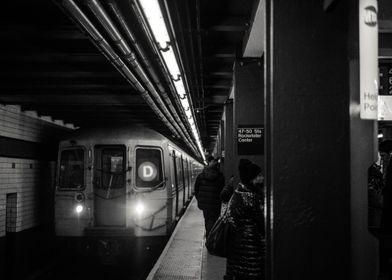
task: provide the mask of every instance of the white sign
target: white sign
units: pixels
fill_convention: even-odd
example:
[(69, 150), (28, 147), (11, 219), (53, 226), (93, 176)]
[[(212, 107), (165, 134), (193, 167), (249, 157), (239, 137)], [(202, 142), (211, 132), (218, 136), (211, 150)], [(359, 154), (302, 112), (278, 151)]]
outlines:
[(377, 0), (360, 0), (359, 5), (359, 26), (360, 72), (360, 117), (363, 119), (371, 119), (378, 120), (378, 75), (378, 30), (377, 15), (378, 9)]
[(157, 176), (157, 168), (155, 164), (151, 162), (145, 162), (141, 164), (140, 165), (138, 169), (138, 176), (144, 181), (149, 182), (154, 180)]
[(380, 94), (378, 101), (378, 108), (379, 106), (378, 113), (378, 119), (381, 120), (392, 120), (392, 96), (381, 96)]

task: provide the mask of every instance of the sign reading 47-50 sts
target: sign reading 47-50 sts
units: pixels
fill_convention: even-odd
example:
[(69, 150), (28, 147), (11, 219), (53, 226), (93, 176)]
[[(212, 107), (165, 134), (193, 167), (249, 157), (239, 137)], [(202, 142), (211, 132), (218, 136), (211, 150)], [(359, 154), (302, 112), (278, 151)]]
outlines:
[(238, 125), (237, 132), (237, 141), (238, 155), (264, 155), (264, 127), (261, 125)]

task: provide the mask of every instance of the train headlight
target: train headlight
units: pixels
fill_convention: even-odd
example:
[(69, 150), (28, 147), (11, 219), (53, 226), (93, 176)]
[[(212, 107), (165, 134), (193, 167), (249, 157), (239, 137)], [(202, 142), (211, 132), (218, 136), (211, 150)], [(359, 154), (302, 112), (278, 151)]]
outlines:
[(82, 212), (83, 212), (84, 208), (83, 205), (79, 204), (75, 207), (75, 210), (78, 215), (79, 214)]
[(140, 202), (138, 202), (135, 207), (135, 212), (139, 215), (140, 215), (144, 212), (145, 208), (144, 204)]

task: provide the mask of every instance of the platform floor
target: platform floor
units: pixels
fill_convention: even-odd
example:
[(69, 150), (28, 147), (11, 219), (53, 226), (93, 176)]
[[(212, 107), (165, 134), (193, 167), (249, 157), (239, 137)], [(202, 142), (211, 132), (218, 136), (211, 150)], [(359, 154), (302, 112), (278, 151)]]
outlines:
[(177, 226), (161, 255), (146, 280), (164, 280), (162, 279), (175, 280), (179, 279), (188, 280), (218, 280), (222, 279), (225, 272), (226, 259), (210, 255), (204, 245), (205, 241), (204, 234), (204, 221), (202, 211), (197, 208), (197, 203), (195, 197), (193, 199)]

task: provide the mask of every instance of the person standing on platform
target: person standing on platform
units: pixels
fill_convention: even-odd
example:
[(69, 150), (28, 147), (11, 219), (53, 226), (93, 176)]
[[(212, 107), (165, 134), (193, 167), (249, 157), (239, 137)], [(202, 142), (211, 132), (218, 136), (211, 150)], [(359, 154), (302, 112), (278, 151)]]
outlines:
[(383, 201), (383, 197), (382, 193), (384, 189), (384, 181), (380, 163), (381, 159), (379, 153), (378, 160), (371, 165), (368, 169), (368, 227), (371, 232), (377, 232), (380, 226), (381, 217), (382, 213)]
[(231, 197), (234, 192), (234, 175), (231, 175), (230, 180), (229, 178), (228, 184), (224, 186), (223, 190), (221, 191), (220, 196), (222, 204), (221, 209), (221, 214), (222, 216), (225, 212), (228, 205), (228, 203)]
[(381, 142), (379, 146), (379, 150), (383, 163), (384, 182), (383, 197), (383, 208), (381, 220), (380, 230), (382, 234), (386, 234), (391, 235), (392, 233), (392, 164), (391, 160), (392, 144), (392, 140), (386, 140)]
[(385, 275), (387, 274), (392, 275), (392, 267), (391, 263), (392, 259), (392, 194), (392, 164), (391, 160), (392, 144), (392, 140), (385, 140), (379, 144), (379, 150), (382, 161), (384, 177), (383, 202), (380, 226), (379, 232), (380, 246), (379, 256), (380, 260), (380, 275)]
[(264, 279), (265, 234), (264, 229), (263, 198), (263, 185), (264, 179), (260, 167), (248, 160), (241, 160), (239, 167), (239, 176), (241, 181), (233, 194), (228, 206), (228, 218), (231, 228), (228, 239), (228, 250), (225, 280), (260, 280)]
[(215, 222), (218, 218), (220, 214), (221, 205), (220, 194), (224, 186), (225, 182), (224, 175), (220, 172), (218, 160), (211, 156), (208, 159), (208, 164), (198, 176), (195, 183), (195, 196), (197, 200), (198, 204), (198, 208), (203, 211), (205, 225), (206, 235), (207, 237)]
[(234, 175), (231, 175), (230, 179), (229, 180), (227, 186), (226, 184), (220, 194), (221, 201), (224, 203), (228, 203), (231, 197), (234, 192)]

